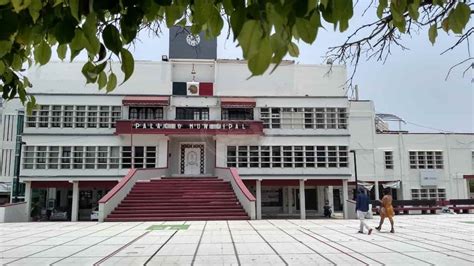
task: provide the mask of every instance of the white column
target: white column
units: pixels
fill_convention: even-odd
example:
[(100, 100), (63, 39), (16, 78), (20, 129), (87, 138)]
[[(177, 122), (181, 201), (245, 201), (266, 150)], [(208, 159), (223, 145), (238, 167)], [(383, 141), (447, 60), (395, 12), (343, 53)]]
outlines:
[(334, 197), (333, 193), (334, 191), (333, 186), (328, 186), (327, 189), (327, 198), (329, 202), (329, 206), (331, 206), (334, 213)]
[(324, 200), (325, 202), (324, 197), (325, 196), (324, 193), (325, 193), (324, 188), (323, 186), (317, 186), (317, 204), (318, 212), (319, 214), (323, 214)]
[(283, 193), (283, 213), (288, 213), (288, 207), (289, 203), (288, 198), (288, 189), (287, 187), (283, 187), (282, 189)]
[(32, 193), (31, 182), (29, 181), (25, 181), (25, 191), (24, 200), (26, 203), (26, 212), (28, 220), (28, 221), (30, 220), (31, 212), (31, 205)]
[(348, 180), (343, 180), (343, 191), (342, 195), (343, 205), (343, 213), (344, 219), (347, 219), (348, 217), (348, 206), (347, 202), (348, 198)]
[(293, 210), (293, 204), (294, 200), (293, 195), (293, 189), (292, 187), (288, 187), (288, 214), (292, 214)]
[(260, 220), (262, 216), (262, 206), (261, 189), (261, 178), (260, 180), (256, 180), (256, 202), (257, 220)]
[(304, 185), (305, 180), (299, 180), (299, 192), (300, 198), (299, 196), (300, 204), (300, 218), (302, 219), (306, 219), (306, 215), (305, 200), (305, 183)]
[(71, 221), (76, 222), (74, 221), (78, 221), (79, 205), (79, 182), (77, 181), (73, 181), (73, 187), (72, 202)]
[(379, 191), (379, 182), (377, 181), (376, 180), (374, 184), (375, 188), (375, 200), (378, 200), (380, 198)]

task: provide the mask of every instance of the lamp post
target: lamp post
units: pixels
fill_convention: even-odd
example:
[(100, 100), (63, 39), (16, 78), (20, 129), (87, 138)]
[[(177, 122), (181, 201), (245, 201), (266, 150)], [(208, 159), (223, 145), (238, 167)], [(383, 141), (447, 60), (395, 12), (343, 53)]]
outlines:
[(358, 182), (357, 167), (357, 162), (356, 151), (354, 150), (350, 150), (350, 153), (353, 153), (354, 157), (354, 167), (355, 181), (356, 193), (353, 193), (353, 199), (356, 199), (356, 195), (358, 186)]

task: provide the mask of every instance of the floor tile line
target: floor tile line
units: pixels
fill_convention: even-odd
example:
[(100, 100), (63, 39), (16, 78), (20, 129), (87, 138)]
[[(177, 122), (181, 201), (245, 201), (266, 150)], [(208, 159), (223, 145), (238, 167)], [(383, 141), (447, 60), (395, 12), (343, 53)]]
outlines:
[[(85, 229), (90, 229), (90, 227), (83, 227), (85, 228), (80, 228), (76, 230), (69, 231), (55, 236), (43, 239), (26, 244), (26, 245), (37, 246), (31, 244), (37, 243), (43, 241), (47, 239), (47, 240), (67, 234), (79, 231)], [(62, 245), (81, 238), (81, 237), (68, 241), (64, 242), (60, 244), (54, 245), (51, 248)], [(1, 251), (3, 252), (8, 251), (25, 246), (23, 245), (19, 246), (16, 246), (6, 250)], [(95, 233), (100, 231), (102, 230), (99, 230), (92, 233), (91, 234)], [(98, 223), (93, 226), (97, 225), (101, 225)], [(32, 255), (27, 255), (29, 256), (34, 255), (36, 254), (30, 254)], [(84, 236), (89, 236), (90, 234), (88, 234)], [(49, 249), (46, 249), (42, 251), (45, 251)], [(40, 252), (42, 252), (41, 250)]]
[[(21, 239), (22, 238), (29, 237), (43, 233), (48, 232), (50, 229), (49, 228), (43, 231), (26, 236), (16, 237), (18, 238), (10, 239), (9, 240), (2, 242), (4, 243), (9, 242), (15, 240)], [(72, 224), (68, 224), (65, 226), (61, 228), (69, 227), (75, 225), (74, 223)], [(54, 225), (56, 225), (55, 223)]]
[(132, 244), (148, 234), (151, 231), (147, 231), (135, 238), (124, 245), (116, 250), (112, 252), (92, 265), (97, 266), (111, 258), (113, 256)]
[(208, 222), (206, 220), (205, 223), (199, 239), (196, 249), (194, 253), (193, 258), (191, 264), (192, 265), (194, 265), (197, 254), (203, 237), (206, 227)]
[(275, 253), (284, 263), (284, 264), (288, 266), (289, 265), (288, 263), (276, 250), (267, 240), (250, 222), (251, 221), (247, 221), (247, 222), (257, 233), (265, 242)]
[(302, 241), (298, 239), (281, 228), (275, 225), (271, 222), (268, 219), (267, 222), (271, 224), (277, 228), (281, 231), (283, 232), (297, 241), (305, 246), (311, 250), (315, 253), (322, 257), (333, 264), (334, 265), (338, 265), (335, 262), (330, 259), (326, 257), (322, 254), (317, 251), (318, 250), (313, 249), (313, 248)]
[[(426, 249), (426, 250), (438, 253), (442, 253), (442, 254), (457, 258), (468, 262), (473, 263), (474, 261), (465, 259), (464, 258), (449, 254), (445, 254), (447, 253), (444, 251), (440, 251), (432, 249), (418, 245), (405, 241), (395, 238), (386, 236), (381, 234), (378, 234), (378, 235), (383, 237), (389, 239), (403, 243), (421, 248)], [(461, 253), (461, 254), (471, 256), (471, 254), (467, 254), (459, 251), (448, 249), (450, 252), (454, 252)], [(393, 237), (398, 237), (403, 239), (412, 241), (414, 240), (398, 235), (397, 235)], [(447, 249), (447, 248), (443, 246), (439, 246), (427, 243), (423, 243), (425, 244), (432, 245), (436, 247), (439, 247)]]
[[(408, 255), (403, 252), (397, 251), (397, 250), (386, 247), (383, 246), (359, 237), (357, 236), (353, 236), (339, 230), (334, 229), (323, 225), (319, 225), (327, 229), (335, 231), (341, 234), (342, 234), (359, 239), (360, 240), (380, 247), (385, 249), (402, 255), (416, 260), (420, 261), (429, 265), (436, 265), (434, 264), (429, 262), (412, 256)], [(316, 225), (317, 224), (312, 221), (309, 221), (312, 223)], [(342, 243), (339, 245), (343, 245)]]
[(179, 230), (175, 230), (175, 231), (160, 247), (145, 261), (144, 266), (146, 266), (157, 254), (175, 235), (178, 231)]
[[(474, 241), (472, 241), (468, 240), (445, 235), (439, 234), (435, 232), (430, 232), (419, 230), (418, 230), (411, 228), (405, 227), (405, 229), (421, 233), (430, 234), (431, 234), (448, 238), (455, 240), (464, 241), (469, 243), (472, 244), (474, 243)], [(418, 226), (417, 225), (409, 223), (405, 221), (404, 222), (404, 223), (408, 224), (414, 227)], [(462, 233), (461, 231), (457, 231), (456, 229), (457, 233)], [(443, 228), (443, 226), (440, 226), (438, 227)]]
[[(301, 227), (305, 230), (297, 229), (301, 232), (311, 237), (328, 246), (337, 250), (343, 254), (352, 258), (364, 264), (365, 265), (369, 265), (368, 263), (336, 247), (326, 242), (322, 241), (319, 239), (310, 234), (310, 233), (315, 234), (321, 237), (320, 235), (313, 232), (308, 229)], [(384, 265), (384, 263), (382, 263), (366, 256), (362, 255), (363, 256), (382, 265)], [(303, 230), (311, 231), (308, 233)], [(337, 244), (337, 243), (330, 241), (332, 243)], [(356, 252), (354, 253), (361, 254), (357, 252)]]
[[(39, 251), (29, 254), (28, 255), (21, 258), (19, 258), (13, 261), (11, 261), (4, 265), (7, 265), (13, 262), (15, 262), (21, 260), (25, 258), (28, 258), (32, 256), (51, 249), (58, 247), (84, 237), (86, 237), (93, 234), (101, 231), (106, 229), (102, 229), (90, 233), (86, 235), (78, 237), (68, 241), (48, 247)], [(76, 230), (70, 231), (68, 233), (76, 232), (84, 229), (88, 229), (88, 227), (83, 227), (85, 228), (80, 228)], [(16, 247), (8, 250), (12, 250), (16, 248), (22, 247), (23, 246), (18, 246), (20, 247)], [(54, 236), (50, 238), (48, 239), (51, 239), (56, 237), (58, 236)], [(117, 225), (113, 225), (112, 227), (115, 226)], [(41, 241), (44, 240), (43, 238)], [(111, 227), (106, 228), (107, 229)], [(95, 224), (98, 225), (100, 224)]]
[(241, 265), (241, 264), (237, 250), (233, 237), (231, 229), (229, 225), (229, 221), (226, 221), (227, 227), (229, 231), (230, 236), (234, 250), (235, 255), (239, 266)]
[[(144, 223), (142, 222), (138, 224), (120, 232), (109, 237), (90, 246), (88, 246), (80, 250), (69, 255), (54, 262), (49, 265), (53, 265), (57, 263), (73, 256), (83, 251), (95, 246), (112, 238), (120, 234), (128, 231), (138, 226)], [(104, 230), (108, 229), (111, 227), (103, 229)], [(98, 230), (101, 231), (103, 230)], [(120, 224), (122, 224), (121, 222)]]

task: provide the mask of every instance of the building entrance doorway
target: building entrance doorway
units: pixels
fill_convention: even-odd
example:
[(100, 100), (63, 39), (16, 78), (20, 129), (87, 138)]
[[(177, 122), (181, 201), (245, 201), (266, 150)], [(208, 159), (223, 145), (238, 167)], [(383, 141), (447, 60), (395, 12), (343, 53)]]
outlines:
[(181, 154), (180, 159), (180, 173), (187, 175), (197, 175), (204, 174), (205, 164), (205, 145), (202, 143), (188, 143), (184, 144), (181, 144), (180, 153)]
[[(317, 210), (318, 206), (317, 194), (317, 190), (314, 188), (308, 188), (310, 189), (305, 189), (305, 204), (306, 210)], [(297, 189), (296, 190), (296, 210), (300, 210), (299, 191), (301, 190)]]

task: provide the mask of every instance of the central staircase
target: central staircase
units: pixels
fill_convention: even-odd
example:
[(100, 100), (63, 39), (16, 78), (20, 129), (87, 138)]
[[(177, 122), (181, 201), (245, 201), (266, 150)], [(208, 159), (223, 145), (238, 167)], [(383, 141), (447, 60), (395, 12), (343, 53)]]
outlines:
[(248, 220), (249, 218), (247, 214), (242, 207), (233, 190), (230, 183), (216, 177), (168, 177), (170, 178), (154, 179), (145, 182), (141, 181), (136, 183), (129, 193), (123, 200), (105, 220), (112, 222), (135, 221), (172, 221), (195, 220)]

